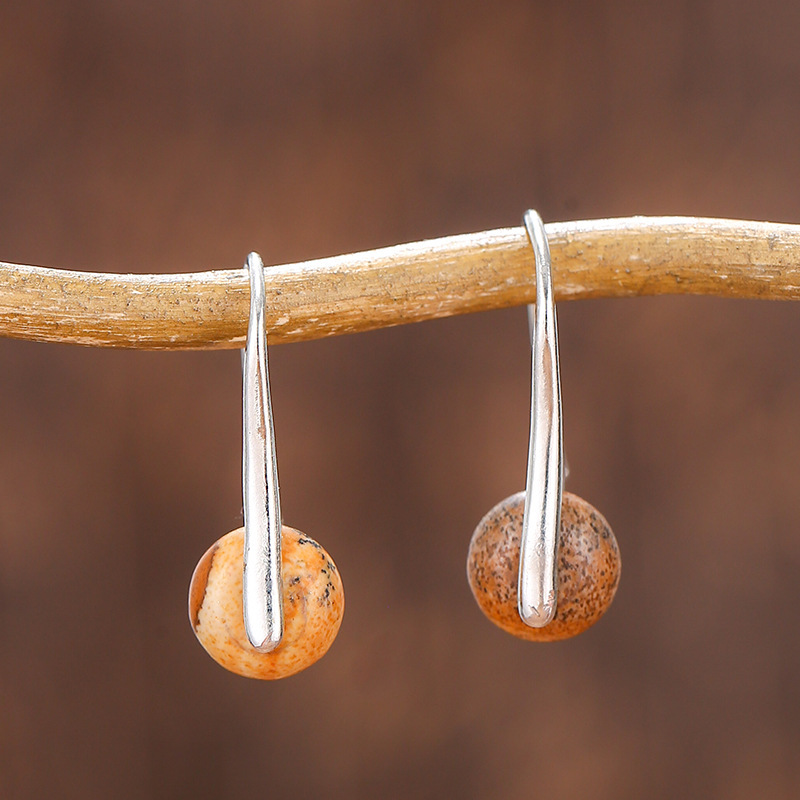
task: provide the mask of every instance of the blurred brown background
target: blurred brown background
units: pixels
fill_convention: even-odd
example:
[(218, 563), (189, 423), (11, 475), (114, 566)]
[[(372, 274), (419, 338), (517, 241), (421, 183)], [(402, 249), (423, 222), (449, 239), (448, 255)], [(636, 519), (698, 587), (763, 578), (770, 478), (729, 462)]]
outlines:
[[(307, 672), (275, 685), (250, 682), (224, 673), (197, 645), (186, 617), (186, 589), (195, 561), (216, 538), (240, 524), (240, 376), (238, 353), (134, 353), (0, 340), (0, 796), (14, 798), (322, 797), (791, 798), (800, 795), (800, 467), (800, 310), (796, 305), (677, 297), (564, 304), (559, 309), (569, 487), (600, 507), (615, 528), (625, 561), (621, 588), (609, 615), (580, 639), (542, 647), (513, 640), (483, 620), (463, 574), (473, 526), (492, 505), (524, 484), (530, 359), (522, 308), (272, 349), (271, 362), (284, 517), (325, 544), (341, 568), (348, 598), (344, 625), (331, 653)], [(550, 221), (636, 214), (682, 214), (800, 222), (800, 7), (790, 2), (692, 2), (296, 3), (35, 1), (0, 5), (0, 259), (74, 269), (165, 272), (238, 267), (251, 248), (275, 264), (518, 223), (529, 205)]]

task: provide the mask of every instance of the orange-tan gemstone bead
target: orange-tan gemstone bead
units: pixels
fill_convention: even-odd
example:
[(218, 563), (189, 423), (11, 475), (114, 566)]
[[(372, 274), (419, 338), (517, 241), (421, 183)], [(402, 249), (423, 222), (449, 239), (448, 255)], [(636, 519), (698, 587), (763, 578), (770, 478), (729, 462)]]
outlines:
[(532, 628), (524, 623), (517, 612), (517, 592), (521, 535), (524, 507), (524, 491), (502, 501), (483, 518), (473, 534), (468, 553), (467, 570), (470, 587), (480, 608), (491, 621), (507, 632), (526, 640), (549, 641), (567, 638), (582, 632), (599, 620), (613, 600), (620, 578), (621, 562), (617, 542), (606, 520), (593, 506), (574, 494), (564, 493), (562, 501), (560, 534), (557, 555), (557, 604), (555, 618), (543, 628)]
[(277, 648), (268, 653), (260, 653), (250, 645), (244, 628), (242, 598), (244, 528), (237, 529), (218, 540), (201, 558), (192, 577), (189, 593), (189, 616), (197, 638), (210, 655), (225, 668), (242, 676), (268, 680), (286, 677), (307, 668), (326, 653), (338, 633), (344, 609), (344, 594), (339, 572), (327, 552), (316, 542), (297, 530), (283, 526), (281, 542), (284, 628), (283, 638)]

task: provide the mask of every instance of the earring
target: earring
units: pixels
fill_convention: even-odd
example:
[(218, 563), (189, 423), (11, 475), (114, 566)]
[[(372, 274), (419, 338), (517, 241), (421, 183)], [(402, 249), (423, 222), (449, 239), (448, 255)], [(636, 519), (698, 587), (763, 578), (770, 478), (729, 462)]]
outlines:
[(562, 418), (556, 315), (553, 295), (549, 248), (542, 219), (530, 209), (523, 219), (535, 257), (537, 294), (535, 306), (528, 307), (532, 352), (532, 400), (526, 490), (500, 501), (479, 523), (470, 542), (467, 564), (468, 581), (475, 599), (486, 616), (504, 630), (522, 639), (548, 641), (572, 637), (594, 624), (610, 606), (618, 585), (621, 566), (619, 550), (614, 534), (603, 516), (581, 497), (563, 492), (564, 470)]
[(222, 537), (201, 558), (191, 579), (189, 594), (189, 616), (197, 638), (210, 655), (225, 668), (243, 676), (261, 679), (277, 679), (294, 674), (313, 664), (329, 649), (339, 630), (344, 609), (344, 596), (340, 574), (327, 552), (313, 539), (281, 522), (276, 455), (268, 373), (263, 262), (256, 252), (247, 258), (251, 293), (250, 314), (246, 346), (243, 356), (243, 482), (244, 526)]

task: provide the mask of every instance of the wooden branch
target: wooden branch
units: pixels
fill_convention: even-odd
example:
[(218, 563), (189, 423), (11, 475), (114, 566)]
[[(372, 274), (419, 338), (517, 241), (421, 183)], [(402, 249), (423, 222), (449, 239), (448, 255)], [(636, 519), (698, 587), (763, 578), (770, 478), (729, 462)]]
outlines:
[[(535, 299), (533, 255), (522, 227), (431, 240), (354, 254), (266, 268), (267, 322), (271, 343), (298, 341), (528, 303)], [(677, 217), (631, 218), (548, 224), (547, 231), (552, 253), (556, 300), (684, 293), (744, 298), (800, 299), (800, 225)], [(148, 349), (230, 348), (243, 346), (249, 303), (249, 286), (245, 269), (166, 275), (121, 275), (86, 273), (0, 263), (0, 335), (33, 340)]]

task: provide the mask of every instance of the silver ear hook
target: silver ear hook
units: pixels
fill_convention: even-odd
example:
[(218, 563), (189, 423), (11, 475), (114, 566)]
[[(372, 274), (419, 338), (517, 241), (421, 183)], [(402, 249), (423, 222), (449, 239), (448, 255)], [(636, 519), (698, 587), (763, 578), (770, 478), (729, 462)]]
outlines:
[(529, 209), (524, 216), (524, 223), (535, 255), (537, 296), (535, 306), (528, 307), (532, 346), (531, 421), (518, 585), (518, 609), (521, 619), (530, 627), (538, 628), (546, 626), (555, 616), (557, 597), (556, 557), (564, 477), (562, 418), (556, 313), (552, 290), (551, 259), (543, 221), (535, 211)]
[(245, 531), (243, 585), (243, 609), (246, 634), (253, 647), (260, 652), (269, 652), (279, 646), (283, 633), (283, 618), (281, 564), (281, 518), (275, 443), (268, 372), (263, 263), (259, 255), (254, 252), (249, 254), (246, 264), (250, 280), (250, 312), (246, 345), (243, 357), (243, 498)]

